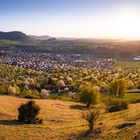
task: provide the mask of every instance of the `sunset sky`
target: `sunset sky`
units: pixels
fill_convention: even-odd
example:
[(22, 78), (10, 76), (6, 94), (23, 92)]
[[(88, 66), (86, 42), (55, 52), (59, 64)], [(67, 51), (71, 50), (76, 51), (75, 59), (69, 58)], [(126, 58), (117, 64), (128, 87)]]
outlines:
[(106, 38), (129, 39), (140, 39), (140, 0), (0, 0), (0, 31), (11, 31), (16, 30), (24, 32), (27, 34), (38, 35), (48, 35), (58, 37), (65, 37), (88, 38)]

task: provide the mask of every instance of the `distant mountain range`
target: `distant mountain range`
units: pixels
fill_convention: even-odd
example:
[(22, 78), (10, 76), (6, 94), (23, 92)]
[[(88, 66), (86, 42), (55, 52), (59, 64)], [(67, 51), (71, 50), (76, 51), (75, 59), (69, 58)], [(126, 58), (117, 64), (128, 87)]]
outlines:
[(47, 35), (39, 36), (33, 35), (29, 35), (31, 38), (41, 40), (47, 40), (51, 38), (53, 37)]

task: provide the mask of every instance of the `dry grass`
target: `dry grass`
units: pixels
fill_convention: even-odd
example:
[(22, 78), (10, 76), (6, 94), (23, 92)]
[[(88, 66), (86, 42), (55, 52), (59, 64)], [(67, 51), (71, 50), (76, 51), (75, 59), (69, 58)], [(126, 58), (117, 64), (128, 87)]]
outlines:
[[(83, 104), (66, 101), (54, 100), (36, 100), (37, 104), (39, 104), (41, 108), (41, 112), (40, 116), (42, 117), (44, 121), (43, 125), (21, 125), (16, 122), (17, 116), (18, 114), (17, 109), (20, 105), (21, 103), (29, 101), (27, 100), (29, 99), (25, 99), (7, 96), (0, 96), (0, 139), (5, 140), (23, 140), (27, 139), (32, 140), (63, 140), (70, 139), (68, 140), (80, 139), (80, 135), (88, 129), (86, 123), (81, 117), (81, 111), (82, 105)], [(140, 124), (139, 126), (140, 120), (140, 104), (134, 104), (130, 106), (128, 110), (114, 113), (107, 113), (101, 114), (101, 115), (96, 124), (96, 127), (101, 127), (102, 131), (103, 132), (94, 139), (105, 140), (109, 140), (113, 139), (124, 140), (127, 138), (127, 140), (131, 140), (140, 130)], [(127, 121), (133, 121), (137, 122), (137, 125), (119, 130), (115, 127), (116, 125)], [(99, 124), (100, 122), (104, 123), (100, 126)], [(93, 135), (90, 135), (91, 139), (93, 139)]]

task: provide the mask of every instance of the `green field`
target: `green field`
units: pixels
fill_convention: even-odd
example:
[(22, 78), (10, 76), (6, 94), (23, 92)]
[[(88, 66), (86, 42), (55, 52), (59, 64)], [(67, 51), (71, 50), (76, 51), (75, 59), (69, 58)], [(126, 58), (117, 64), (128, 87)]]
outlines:
[(126, 100), (127, 98), (129, 102), (130, 101), (132, 103), (140, 102), (140, 93), (129, 93), (128, 95), (127, 93)]
[[(140, 93), (128, 93), (126, 97), (126, 101), (127, 100), (131, 102), (140, 102)], [(101, 100), (102, 98), (103, 100), (109, 97), (108, 94), (102, 94), (101, 96)]]
[(117, 64), (117, 68), (134, 68), (139, 69), (140, 67), (140, 62), (136, 61), (130, 61), (132, 62), (126, 61), (118, 61)]

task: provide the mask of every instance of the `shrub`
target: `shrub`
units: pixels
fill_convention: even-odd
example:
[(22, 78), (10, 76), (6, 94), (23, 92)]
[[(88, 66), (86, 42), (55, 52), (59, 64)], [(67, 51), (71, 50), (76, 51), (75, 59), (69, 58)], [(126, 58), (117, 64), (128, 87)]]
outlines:
[(41, 120), (38, 116), (40, 112), (40, 107), (35, 103), (36, 102), (32, 100), (24, 104), (20, 104), (22, 105), (18, 108), (19, 115), (18, 116), (18, 120), (23, 123), (30, 124), (41, 124), (42, 122), (42, 118)]
[(108, 90), (109, 94), (111, 97), (120, 98), (124, 98), (126, 95), (126, 90), (127, 88), (125, 80), (121, 79), (116, 79), (112, 81), (109, 86)]
[(63, 80), (59, 80), (57, 83), (57, 86), (65, 86), (65, 84)]
[(49, 78), (47, 84), (50, 85), (56, 85), (57, 82), (55, 81), (58, 79), (51, 77), (53, 78)]
[(18, 86), (16, 85), (12, 86), (9, 86), (8, 89), (8, 94), (11, 95), (18, 96), (20, 94), (20, 90)]
[(40, 91), (42, 92), (37, 95), (42, 99), (45, 99), (46, 98), (50, 95), (48, 90), (44, 89), (43, 89)]
[(86, 120), (88, 123), (89, 129), (91, 132), (94, 128), (94, 125), (99, 116), (100, 112), (100, 109), (96, 108), (95, 108), (92, 110), (87, 112), (86, 114), (82, 112), (82, 118)]
[(84, 87), (81, 89), (81, 93), (79, 97), (80, 102), (85, 103), (87, 106), (88, 107), (92, 104), (97, 104), (99, 100), (99, 95), (100, 95), (98, 90), (94, 87), (85, 86), (87, 87)]
[(133, 82), (132, 81), (128, 81), (127, 83), (127, 87), (129, 90), (134, 89), (135, 89), (135, 86)]
[(110, 112), (120, 111), (123, 110), (128, 109), (128, 101), (126, 100), (115, 98), (111, 98), (113, 99), (108, 99), (107, 102), (107, 111)]
[(66, 94), (69, 90), (69, 88), (67, 86), (65, 89), (64, 87), (64, 91)]
[(24, 89), (26, 90), (23, 90), (21, 95), (20, 96), (24, 98), (33, 99), (38, 99), (41, 98), (37, 95), (40, 93), (36, 90), (34, 90), (28, 89), (30, 90)]
[(9, 85), (7, 84), (3, 84), (1, 85), (0, 86), (0, 93), (1, 95), (5, 95), (8, 94), (8, 89)]

